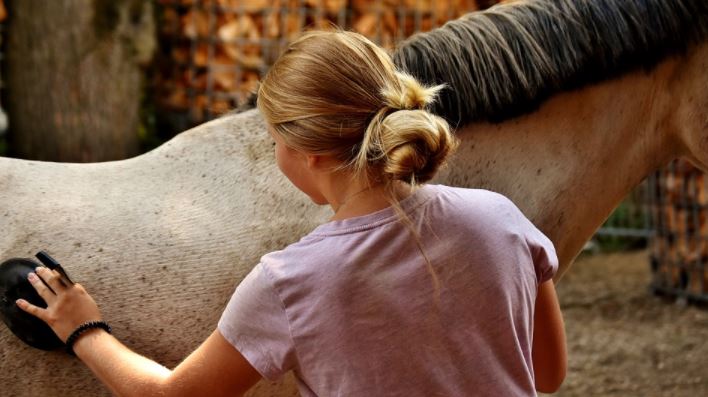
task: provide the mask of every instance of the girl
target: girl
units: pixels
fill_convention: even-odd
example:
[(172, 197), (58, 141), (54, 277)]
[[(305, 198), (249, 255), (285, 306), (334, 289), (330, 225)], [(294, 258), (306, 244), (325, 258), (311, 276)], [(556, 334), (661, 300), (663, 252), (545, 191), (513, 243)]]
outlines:
[(74, 333), (81, 324), (102, 319), (96, 304), (80, 285), (65, 287), (57, 273), (41, 267), (29, 279), (48, 305), (46, 310), (18, 300), (19, 307), (47, 322), (63, 341), (70, 337), (74, 353), (116, 394), (129, 396), (228, 395), (243, 393), (261, 378), (274, 379), (293, 369), (303, 396), (528, 396), (557, 390), (565, 375), (565, 334), (552, 278), (558, 264), (553, 245), (506, 197), (488, 191), (426, 185), (457, 145), (446, 121), (425, 110), (442, 87), (424, 87), (410, 76), (396, 70), (386, 52), (355, 32), (308, 32), (292, 44), (265, 76), (258, 90), (258, 104), (275, 143), (275, 157), (282, 172), (318, 205), (331, 205), (333, 218), (284, 250), (267, 254), (238, 287), (210, 338), (172, 371), (131, 351), (93, 322)]

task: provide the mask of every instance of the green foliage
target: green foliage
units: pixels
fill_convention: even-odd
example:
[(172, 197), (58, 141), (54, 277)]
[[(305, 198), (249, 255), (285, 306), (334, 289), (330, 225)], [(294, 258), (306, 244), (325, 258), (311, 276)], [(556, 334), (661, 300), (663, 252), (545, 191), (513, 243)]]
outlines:
[(644, 237), (624, 236), (605, 235), (597, 235), (595, 238), (602, 252), (611, 252), (626, 251), (646, 248), (647, 244), (647, 239)]
[[(627, 198), (619, 205), (602, 226), (604, 228), (618, 228), (641, 231), (647, 228), (645, 211), (645, 207), (637, 196)], [(601, 251), (610, 252), (637, 249), (646, 247), (647, 241), (647, 237), (637, 236), (617, 235), (609, 234), (599, 233), (594, 237)]]
[(158, 134), (157, 119), (157, 111), (155, 103), (145, 89), (142, 99), (141, 97), (140, 116), (140, 123), (138, 127), (138, 135), (141, 147), (140, 150), (143, 153), (150, 151), (159, 146), (167, 140)]

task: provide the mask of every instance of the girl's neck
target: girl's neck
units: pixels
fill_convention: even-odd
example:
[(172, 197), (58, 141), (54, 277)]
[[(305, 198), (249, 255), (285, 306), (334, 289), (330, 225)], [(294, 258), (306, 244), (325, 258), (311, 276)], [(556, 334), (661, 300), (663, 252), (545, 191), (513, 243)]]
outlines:
[[(387, 208), (391, 205), (388, 199), (385, 187), (381, 184), (375, 185), (354, 185), (343, 195), (343, 199), (337, 203), (330, 203), (335, 214), (330, 218), (330, 221), (342, 220), (365, 215)], [(393, 191), (395, 200), (401, 200), (407, 197), (411, 194), (411, 190), (408, 185), (401, 183), (395, 183)]]

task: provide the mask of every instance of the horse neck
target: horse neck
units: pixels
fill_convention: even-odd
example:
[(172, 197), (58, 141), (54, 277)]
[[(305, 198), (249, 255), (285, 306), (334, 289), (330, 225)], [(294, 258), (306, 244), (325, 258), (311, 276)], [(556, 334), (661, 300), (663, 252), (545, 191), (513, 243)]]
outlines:
[(445, 183), (494, 190), (507, 196), (555, 243), (561, 267), (556, 277), (560, 277), (586, 242), (620, 202), (642, 179), (677, 155), (678, 146), (660, 126), (667, 113), (661, 87), (676, 66), (674, 61), (666, 61), (650, 72), (635, 72), (613, 80), (556, 96), (544, 103), (536, 112), (498, 124), (481, 123), (468, 125), (458, 131), (461, 145), (449, 168), (439, 177)]

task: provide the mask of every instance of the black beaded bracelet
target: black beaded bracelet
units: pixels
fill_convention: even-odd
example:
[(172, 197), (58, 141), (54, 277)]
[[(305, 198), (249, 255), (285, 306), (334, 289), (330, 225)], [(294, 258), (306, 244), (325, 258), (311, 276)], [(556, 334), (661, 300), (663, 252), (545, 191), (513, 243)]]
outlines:
[(106, 322), (102, 321), (88, 321), (78, 327), (70, 334), (65, 343), (67, 353), (74, 355), (73, 346), (78, 338), (85, 332), (91, 329), (99, 328), (104, 330), (110, 334), (111, 332), (111, 328)]

